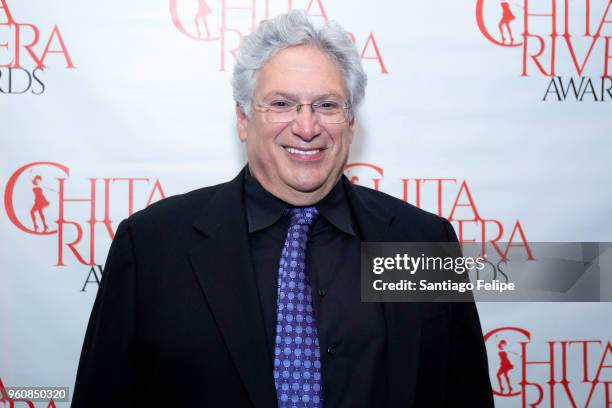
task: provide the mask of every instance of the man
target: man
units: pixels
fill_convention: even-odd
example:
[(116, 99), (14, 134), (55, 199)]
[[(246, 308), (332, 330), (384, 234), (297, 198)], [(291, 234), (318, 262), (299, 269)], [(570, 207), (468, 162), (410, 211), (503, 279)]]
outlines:
[(241, 45), (233, 78), (239, 138), (246, 144), (248, 165), (230, 182), (162, 200), (119, 224), (85, 336), (72, 407), (125, 406), (212, 407), (490, 407), (492, 402), (485, 349), (474, 304), (360, 303), (359, 259), (361, 241), (448, 241), (457, 239), (449, 222), (379, 192), (352, 185), (342, 176), (355, 130), (355, 108), (363, 98), (366, 79), (357, 53), (346, 32), (333, 23), (316, 29), (303, 13), (293, 12), (262, 23)]

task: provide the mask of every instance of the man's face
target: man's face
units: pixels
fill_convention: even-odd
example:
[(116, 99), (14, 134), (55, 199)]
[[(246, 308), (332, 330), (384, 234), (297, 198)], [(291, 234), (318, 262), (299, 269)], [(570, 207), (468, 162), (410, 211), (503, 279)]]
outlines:
[(263, 187), (277, 197), (293, 205), (309, 205), (321, 200), (333, 187), (341, 176), (348, 155), (354, 132), (354, 121), (335, 124), (321, 123), (308, 106), (303, 106), (294, 121), (286, 123), (272, 123), (266, 120), (266, 114), (257, 109), (256, 105), (270, 101), (281, 95), (299, 103), (311, 103), (330, 96), (347, 102), (347, 95), (342, 74), (336, 64), (324, 53), (317, 48), (306, 46), (296, 46), (282, 50), (267, 62), (260, 71), (254, 92), (252, 115), (248, 118), (237, 108), (239, 137), (246, 145), (250, 170)]

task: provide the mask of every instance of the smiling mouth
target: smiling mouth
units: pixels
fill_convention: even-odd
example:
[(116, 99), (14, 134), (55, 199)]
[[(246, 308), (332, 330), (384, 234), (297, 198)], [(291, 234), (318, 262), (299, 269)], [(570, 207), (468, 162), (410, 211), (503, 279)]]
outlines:
[(304, 150), (296, 148), (290, 147), (285, 147), (285, 148), (288, 152), (293, 154), (308, 155), (313, 155), (323, 150), (324, 149), (312, 149)]
[(310, 161), (319, 159), (322, 155), (322, 152), (327, 149), (323, 148), (303, 149), (287, 146), (283, 146), (283, 147), (290, 157), (302, 161)]

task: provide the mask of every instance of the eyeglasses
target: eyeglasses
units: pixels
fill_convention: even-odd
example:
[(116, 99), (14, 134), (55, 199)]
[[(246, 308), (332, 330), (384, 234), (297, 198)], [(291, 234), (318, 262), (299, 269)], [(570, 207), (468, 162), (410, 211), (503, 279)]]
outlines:
[(312, 112), (321, 123), (330, 124), (339, 124), (344, 122), (348, 119), (349, 105), (345, 102), (340, 101), (333, 99), (326, 99), (307, 104), (301, 104), (288, 99), (276, 99), (269, 102), (254, 104), (260, 112), (263, 112), (267, 121), (273, 123), (286, 123), (291, 122), (296, 119), (303, 106), (310, 106)]

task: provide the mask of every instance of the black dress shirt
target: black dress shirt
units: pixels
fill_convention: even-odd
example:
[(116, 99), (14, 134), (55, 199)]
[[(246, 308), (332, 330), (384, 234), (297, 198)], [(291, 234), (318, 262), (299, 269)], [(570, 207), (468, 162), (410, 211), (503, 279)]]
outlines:
[[(324, 398), (326, 407), (366, 407), (379, 406), (384, 397), (385, 377), (385, 321), (381, 305), (377, 303), (361, 303), (360, 298), (360, 234), (345, 195), (342, 179), (324, 199), (315, 205), (320, 214), (313, 226), (307, 249), (308, 266), (320, 347)], [(288, 205), (265, 190), (247, 170), (244, 185), (251, 256), (256, 277), (270, 354), (273, 357), (276, 322), (278, 268), (283, 245), (287, 236), (290, 220), (282, 214)]]

